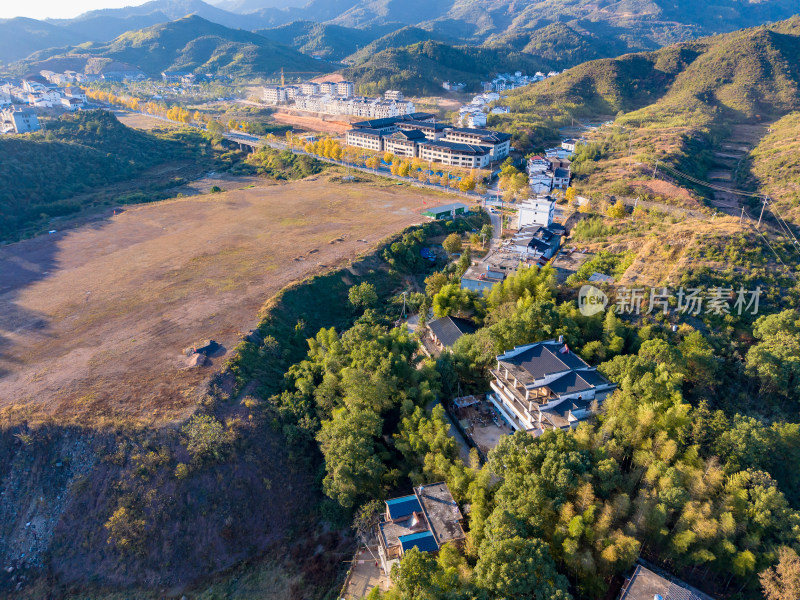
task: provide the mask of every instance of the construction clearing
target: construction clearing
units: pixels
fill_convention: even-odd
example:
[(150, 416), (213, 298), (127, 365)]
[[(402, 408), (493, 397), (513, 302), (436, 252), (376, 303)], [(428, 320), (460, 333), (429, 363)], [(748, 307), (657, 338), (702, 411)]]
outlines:
[[(248, 178), (249, 186), (234, 190), (235, 181), (226, 181), (228, 191), (127, 207), (82, 226), (0, 248), (0, 384), (0, 422), (36, 421), (57, 414), (61, 421), (100, 424), (126, 420), (153, 424), (182, 418), (195, 408), (201, 384), (220, 368), (243, 335), (257, 323), (260, 307), (285, 285), (343, 264), (409, 225), (425, 221), (421, 210), (447, 201), (448, 196), (386, 182), (341, 183), (329, 176), (321, 176), (281, 185)], [(192, 368), (184, 348), (211, 338), (225, 351), (209, 353)]]

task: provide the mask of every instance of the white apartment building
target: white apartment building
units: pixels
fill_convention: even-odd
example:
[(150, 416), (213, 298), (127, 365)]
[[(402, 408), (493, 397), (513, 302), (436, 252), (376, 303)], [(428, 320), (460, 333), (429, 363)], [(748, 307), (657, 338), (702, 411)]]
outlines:
[(354, 96), (355, 89), (354, 87), (354, 83), (350, 81), (341, 81), (336, 84), (336, 95), (341, 97), (348, 98)]
[(474, 145), (459, 143), (443, 140), (418, 142), (418, 157), (423, 160), (442, 163), (446, 165), (467, 168), (483, 168), (491, 162), (490, 149), (485, 146)]
[(503, 160), (508, 156), (510, 149), (511, 134), (497, 132), (485, 129), (473, 128), (453, 128), (447, 131), (444, 140), (450, 142), (471, 145), (483, 146), (489, 149), (489, 162)]
[(529, 199), (517, 205), (518, 211), (518, 229), (533, 225), (542, 225), (546, 227), (553, 223), (555, 212), (555, 200), (547, 196), (536, 196), (538, 197)]
[(387, 90), (384, 94), (384, 100), (392, 100), (400, 102), (404, 100), (404, 96), (402, 92), (397, 90)]
[(21, 109), (16, 109), (12, 106), (11, 108), (3, 110), (0, 114), (0, 123), (4, 129), (9, 129), (18, 134), (33, 132), (39, 130), (40, 126), (36, 114), (29, 110)]
[(384, 150), (400, 157), (413, 158), (418, 156), (418, 143), (426, 141), (426, 135), (421, 130), (402, 130), (384, 137)]
[(266, 104), (277, 105), (286, 103), (287, 99), (285, 88), (278, 86), (264, 87), (263, 99)]
[(384, 151), (383, 137), (380, 131), (376, 129), (366, 128), (359, 128), (348, 131), (346, 137), (346, 145), (353, 146), (376, 151)]
[(312, 82), (306, 82), (299, 85), (300, 90), (300, 94), (308, 96), (320, 94), (320, 87), (318, 83)]

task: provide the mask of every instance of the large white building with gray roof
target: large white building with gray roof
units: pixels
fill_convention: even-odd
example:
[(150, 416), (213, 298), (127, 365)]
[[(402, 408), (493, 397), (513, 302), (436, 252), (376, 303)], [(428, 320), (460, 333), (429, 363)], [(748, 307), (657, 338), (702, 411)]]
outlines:
[(497, 357), (497, 367), (491, 371), (494, 378), (490, 385), (493, 391), (489, 396), (490, 400), (514, 429), (525, 431), (537, 436), (549, 429), (572, 429), (592, 415), (592, 404), (604, 400), (616, 387), (574, 352), (560, 339), (540, 342), (514, 348)]

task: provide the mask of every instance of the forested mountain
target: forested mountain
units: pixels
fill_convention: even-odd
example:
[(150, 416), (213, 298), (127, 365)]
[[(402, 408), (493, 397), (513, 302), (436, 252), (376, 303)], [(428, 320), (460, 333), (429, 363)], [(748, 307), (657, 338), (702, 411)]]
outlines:
[[(191, 14), (224, 26), (252, 31), (292, 24), (268, 35), (271, 39), (282, 38), (282, 42), (311, 53), (321, 53), (337, 58), (348, 48), (339, 35), (347, 30), (331, 28), (311, 29), (307, 21), (348, 28), (368, 29), (369, 34), (352, 34), (359, 44), (379, 31), (371, 40), (410, 25), (415, 28), (398, 33), (397, 40), (386, 40), (396, 47), (430, 39), (497, 46), (540, 55), (559, 66), (577, 65), (580, 59), (616, 56), (621, 52), (652, 49), (668, 44), (787, 18), (799, 10), (795, 0), (768, 0), (744, 3), (739, 0), (629, 0), (622, 2), (583, 0), (537, 0), (522, 3), (511, 0), (313, 0), (302, 6), (302, 0), (231, 0), (214, 7), (201, 0), (153, 0), (139, 6), (91, 11), (74, 19), (25, 24), (27, 30), (36, 32), (26, 38), (26, 43), (0, 47), (0, 60), (11, 61), (33, 51), (80, 41), (107, 41), (124, 32), (176, 19)], [(15, 39), (14, 24), (0, 22), (0, 39)]]
[(569, 123), (572, 118), (612, 117), (618, 113), (627, 113), (620, 121), (630, 126), (667, 127), (686, 126), (706, 128), (723, 126), (733, 123), (776, 118), (800, 107), (800, 18), (794, 18), (768, 27), (763, 26), (669, 46), (656, 51), (630, 54), (616, 58), (591, 61), (575, 67), (556, 77), (510, 93), (504, 101), (511, 109), (511, 114), (495, 117), (497, 125), (533, 132), (540, 126)]
[(136, 31), (127, 32), (107, 44), (91, 43), (65, 50), (40, 52), (29, 58), (20, 68), (27, 72), (36, 72), (50, 61), (65, 57), (75, 63), (101, 59), (110, 60), (133, 66), (152, 76), (157, 76), (163, 71), (173, 70), (245, 77), (272, 77), (283, 68), (289, 71), (304, 71), (322, 73), (334, 70), (334, 66), (324, 61), (315, 60), (288, 47), (247, 31), (230, 29), (196, 16), (191, 16)]
[(347, 58), (348, 62), (358, 64), (363, 63), (369, 60), (379, 52), (389, 49), (396, 48), (400, 48), (422, 42), (435, 41), (452, 44), (457, 42), (449, 37), (435, 34), (427, 30), (412, 26), (405, 26), (376, 39)]
[(305, 54), (319, 56), (332, 60), (341, 60), (363, 48), (375, 40), (395, 31), (397, 24), (390, 24), (359, 29), (311, 21), (295, 21), (295, 22), (273, 28), (256, 30), (256, 33), (276, 42), (293, 48)]
[(510, 51), (470, 46), (453, 46), (439, 42), (428, 41), (401, 48), (392, 48), (379, 52), (361, 64), (343, 70), (344, 76), (355, 81), (362, 93), (373, 93), (386, 89), (401, 89), (409, 93), (420, 94), (432, 94), (441, 92), (443, 81), (461, 82), (473, 89), (483, 79), (496, 72), (522, 70), (531, 73), (547, 67), (546, 63), (533, 56)]

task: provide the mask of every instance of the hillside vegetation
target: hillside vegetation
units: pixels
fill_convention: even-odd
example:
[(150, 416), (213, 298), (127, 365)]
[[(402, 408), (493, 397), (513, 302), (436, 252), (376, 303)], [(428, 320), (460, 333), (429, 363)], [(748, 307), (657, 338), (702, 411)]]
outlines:
[(752, 179), (746, 182), (770, 197), (777, 203), (785, 218), (796, 224), (800, 224), (800, 112), (795, 111), (772, 124), (769, 132), (749, 155), (749, 171), (752, 175)]
[(615, 119), (616, 128), (607, 128), (589, 136), (596, 142), (579, 157), (585, 161), (576, 171), (588, 188), (604, 187), (621, 179), (648, 180), (655, 160), (665, 160), (683, 171), (703, 178), (711, 165), (713, 149), (736, 124), (768, 122), (800, 108), (800, 18), (794, 18), (768, 27), (760, 27), (669, 46), (659, 50), (588, 62), (555, 77), (508, 94), (502, 102), (511, 108), (511, 114), (493, 116), (490, 124), (514, 133), (518, 146), (530, 148), (558, 138), (555, 127), (571, 124), (572, 120)]
[(503, 50), (465, 46), (453, 46), (439, 42), (428, 41), (401, 48), (392, 48), (379, 52), (361, 64), (344, 70), (342, 75), (355, 81), (362, 93), (378, 93), (386, 89), (400, 89), (411, 94), (432, 94), (441, 92), (443, 81), (466, 83), (468, 90), (477, 88), (481, 80), (496, 72), (520, 70), (532, 73), (547, 67), (542, 61), (529, 55)]
[(47, 60), (67, 56), (87, 62), (98, 57), (131, 65), (154, 77), (158, 77), (162, 71), (184, 71), (246, 78), (273, 77), (282, 67), (288, 71), (301, 71), (321, 73), (331, 72), (335, 68), (327, 62), (315, 60), (288, 47), (247, 31), (230, 29), (196, 16), (191, 16), (136, 31), (129, 31), (106, 44), (89, 43), (64, 51), (47, 51), (32, 55), (18, 69), (27, 72), (37, 72)]
[(318, 56), (331, 60), (341, 60), (369, 44), (389, 31), (393, 31), (396, 25), (391, 25), (358, 29), (329, 24), (310, 21), (298, 21), (274, 28), (255, 30), (256, 33), (273, 41), (293, 48), (305, 54)]
[(91, 200), (85, 197), (83, 202), (71, 198), (104, 185), (133, 178), (149, 168), (169, 160), (200, 158), (201, 146), (193, 147), (178, 140), (149, 134), (123, 126), (111, 113), (100, 110), (65, 115), (56, 121), (48, 124), (46, 133), (40, 132), (23, 136), (0, 136), (0, 153), (4, 157), (0, 164), (0, 239), (14, 239), (19, 232), (30, 225), (53, 217), (71, 215), (83, 209)]

